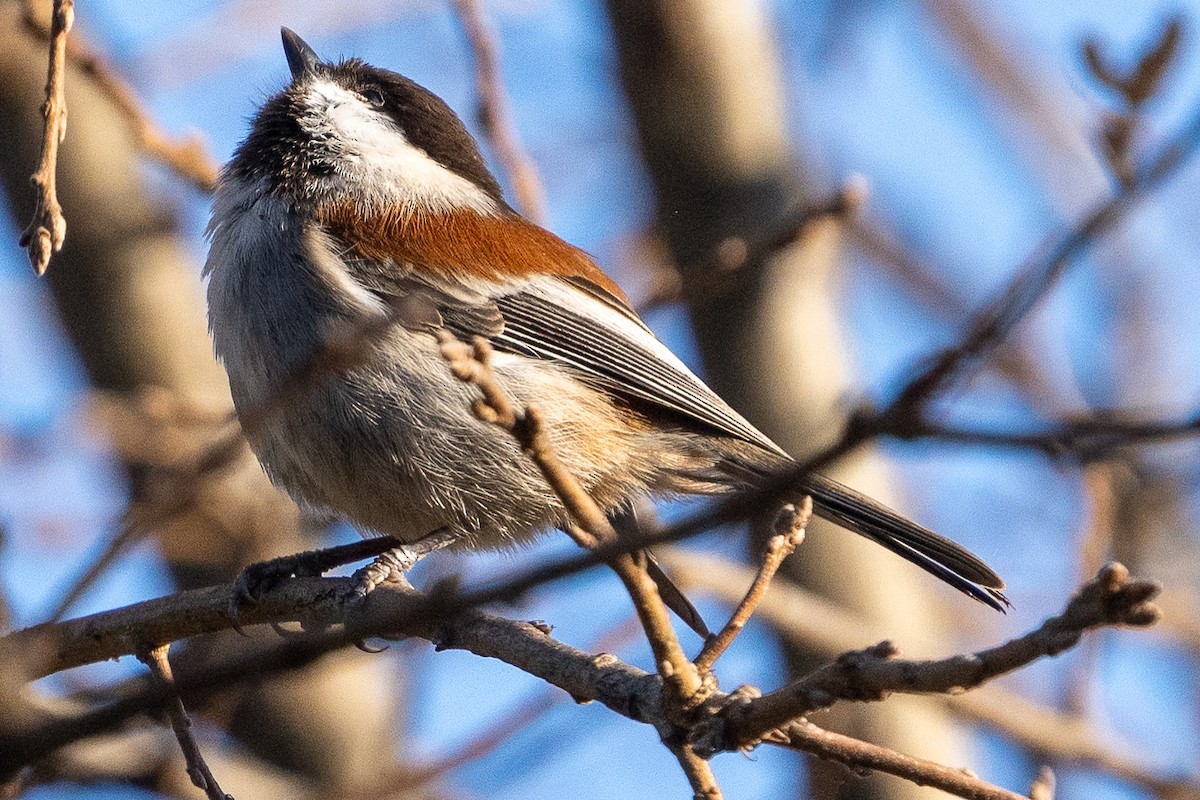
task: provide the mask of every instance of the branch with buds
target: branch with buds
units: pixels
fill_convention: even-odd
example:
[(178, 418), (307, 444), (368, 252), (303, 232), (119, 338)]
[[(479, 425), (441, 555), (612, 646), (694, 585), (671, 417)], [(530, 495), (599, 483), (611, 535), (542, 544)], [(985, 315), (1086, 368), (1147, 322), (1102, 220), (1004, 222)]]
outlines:
[(66, 134), (67, 110), (65, 95), (65, 69), (67, 36), (74, 22), (74, 0), (55, 0), (50, 33), (50, 51), (45, 103), (42, 108), (45, 123), (39, 164), (30, 179), (35, 188), (35, 210), (32, 220), (20, 237), (20, 246), (27, 249), (31, 263), (39, 276), (47, 271), (52, 254), (62, 249), (66, 233), (66, 222), (56, 194), (56, 182), (58, 149)]
[[(646, 723), (682, 742), (692, 765), (719, 752), (733, 751), (763, 743), (795, 747), (854, 766), (889, 772), (966, 797), (1010, 798), (1014, 796), (955, 769), (950, 776), (892, 751), (820, 731), (801, 717), (816, 707), (842, 701), (879, 700), (891, 692), (956, 692), (1075, 646), (1083, 632), (1100, 626), (1149, 626), (1157, 619), (1156, 584), (1132, 578), (1120, 565), (1110, 565), (1079, 591), (1062, 613), (1030, 633), (992, 650), (933, 661), (903, 661), (889, 645), (845, 655), (806, 677), (764, 696), (749, 686), (727, 694), (709, 686), (707, 696), (687, 715), (667, 711), (668, 684), (663, 676), (648, 675), (608, 655), (590, 655), (550, 638), (543, 628), (474, 611), (476, 605), (510, 598), (565, 574), (561, 566), (535, 569), (483, 590), (458, 593), (443, 585), (426, 594), (395, 584), (380, 585), (363, 604), (345, 605), (351, 578), (296, 578), (265, 593), (241, 617), (242, 625), (304, 621), (308, 626), (339, 625), (325, 632), (286, 641), (268, 653), (248, 659), (243, 657), (176, 680), (173, 688), (153, 687), (130, 693), (125, 699), (82, 716), (50, 720), (20, 708), (10, 708), (0, 735), (0, 776), (8, 774), (64, 745), (113, 728), (135, 714), (170, 703), (175, 696), (198, 697), (242, 681), (248, 673), (258, 676), (295, 668), (369, 635), (419, 636), (439, 646), (501, 659), (564, 690), (578, 701), (595, 700), (625, 716)], [(227, 612), (232, 586), (190, 591), (63, 623), (48, 623), (0, 638), (0, 660), (30, 679), (89, 663), (141, 653), (162, 644), (233, 627)]]

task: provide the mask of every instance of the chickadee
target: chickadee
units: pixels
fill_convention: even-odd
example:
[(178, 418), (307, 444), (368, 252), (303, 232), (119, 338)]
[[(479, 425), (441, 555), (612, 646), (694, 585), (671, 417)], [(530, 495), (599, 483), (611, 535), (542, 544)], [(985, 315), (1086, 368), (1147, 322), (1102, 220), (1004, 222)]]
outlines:
[[(342, 514), (362, 530), (390, 534), (405, 543), (428, 541), (464, 549), (505, 548), (570, 523), (562, 504), (510, 435), (472, 414), (475, 389), (454, 378), (440, 354), (437, 334), (443, 327), (463, 339), (484, 336), (495, 348), (493, 371), (517, 403), (539, 408), (556, 455), (602, 508), (614, 514), (646, 494), (712, 494), (747, 485), (791, 463), (790, 456), (728, 406), (652, 334), (614, 283), (581, 251), (522, 217), (508, 205), (465, 125), (438, 96), (400, 75), (356, 60), (326, 63), (286, 27), (281, 34), (293, 82), (266, 101), (221, 177), (214, 201), (207, 265), (210, 327), (240, 415), (256, 407), (329, 340), (401, 306), (399, 320), (381, 337), (363, 343), (365, 362), (326, 379), (255, 430), (249, 442), (271, 478), (303, 503)], [(827, 478), (813, 474), (797, 493), (811, 495), (816, 513), (888, 548), (981, 602), (1002, 610), (1002, 579), (970, 551)]]

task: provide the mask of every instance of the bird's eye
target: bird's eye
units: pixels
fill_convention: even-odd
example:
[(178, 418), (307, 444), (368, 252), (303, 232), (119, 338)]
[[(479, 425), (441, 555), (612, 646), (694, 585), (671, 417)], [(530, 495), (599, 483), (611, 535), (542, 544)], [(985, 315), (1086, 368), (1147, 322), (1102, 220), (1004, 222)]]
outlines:
[(377, 88), (366, 88), (360, 92), (361, 96), (372, 106), (377, 108), (382, 107), (385, 103), (385, 99), (382, 91)]

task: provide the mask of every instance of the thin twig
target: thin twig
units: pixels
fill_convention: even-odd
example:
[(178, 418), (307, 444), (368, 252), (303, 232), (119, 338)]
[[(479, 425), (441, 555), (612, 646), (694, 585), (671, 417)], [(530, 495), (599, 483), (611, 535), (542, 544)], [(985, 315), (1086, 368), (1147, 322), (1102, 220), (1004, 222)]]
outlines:
[[(443, 355), (456, 378), (478, 387), (483, 397), (471, 405), (480, 420), (493, 422), (511, 433), (523, 450), (534, 462), (573, 520), (591, 539), (576, 538), (585, 547), (589, 541), (602, 545), (619, 544), (620, 537), (605, 514), (560, 460), (552, 446), (537, 409), (530, 406), (518, 413), (491, 369), (491, 347), (485, 338), (477, 337), (470, 348), (444, 329), (438, 333)], [(607, 562), (620, 578), (631, 598), (649, 641), (663, 685), (666, 716), (675, 725), (685, 724), (688, 715), (706, 699), (709, 685), (683, 651), (656, 583), (646, 569), (643, 554), (620, 553)], [(669, 744), (690, 782), (696, 797), (717, 800), (722, 796), (709, 765), (695, 756), (686, 742)]]
[(919, 421), (902, 433), (907, 438), (923, 438), (962, 444), (1037, 450), (1052, 458), (1071, 459), (1086, 463), (1110, 456), (1113, 451), (1125, 447), (1167, 442), (1200, 434), (1200, 412), (1179, 420), (1135, 420), (1126, 412), (1110, 410), (1093, 411), (1087, 418), (1063, 421), (1039, 431), (1003, 431), (958, 427), (948, 424)]
[[(137, 491), (116, 532), (96, 550), (94, 555), (57, 597), (56, 605), (46, 619), (61, 620), (87, 590), (126, 552), (153, 531), (149, 526), (135, 523), (145, 511), (159, 503), (164, 490), (168, 496), (179, 479), (176, 474), (180, 463), (186, 464), (211, 440), (213, 433), (235, 424), (228, 405), (202, 405), (164, 388), (146, 387), (131, 395), (117, 392), (98, 392), (92, 399), (93, 415), (98, 418), (123, 461), (144, 468), (144, 484), (151, 487), (148, 498), (143, 491)], [(208, 521), (215, 527), (224, 525), (223, 521), (210, 517)]]
[(497, 156), (511, 180), (518, 207), (525, 216), (540, 224), (545, 224), (547, 217), (545, 194), (535, 166), (521, 144), (511, 119), (506, 95), (502, 83), (495, 33), (488, 24), (478, 0), (454, 0), (454, 6), (474, 54), (480, 119), (485, 132), (496, 149)]
[(813, 508), (811, 497), (806, 496), (799, 510), (791, 505), (786, 506), (776, 520), (775, 533), (765, 545), (759, 569), (751, 586), (723, 629), (708, 641), (693, 663), (703, 673), (711, 670), (715, 662), (730, 646), (749, 620), (765, 595), (771, 581), (781, 564), (802, 543)]
[(959, 344), (947, 350), (907, 384), (887, 408), (871, 421), (876, 429), (901, 436), (915, 425), (929, 399), (960, 379), (976, 364), (1005, 340), (1016, 326), (1059, 281), (1073, 263), (1104, 233), (1125, 217), (1135, 202), (1177, 172), (1193, 153), (1200, 138), (1200, 112), (1196, 112), (1184, 128), (1152, 157), (1131, 183), (1097, 206), (1043, 255), (1041, 248), (1002, 292), (976, 316)]
[[(929, 697), (966, 721), (987, 727), (1038, 757), (1099, 770), (1146, 788), (1149, 793), (1161, 797), (1200, 797), (1200, 787), (1194, 780), (1162, 778), (1148, 760), (1137, 758), (1137, 748), (1099, 732), (1089, 720), (1027, 699), (994, 682), (967, 693), (933, 695)], [(844, 652), (861, 647), (864, 641), (878, 641), (889, 633), (878, 622), (853, 613), (783, 579), (775, 579), (755, 614), (758, 619), (774, 628), (783, 638), (824, 659), (834, 659)], [(744, 587), (754, 579), (755, 571), (731, 561), (678, 548), (659, 552), (686, 589), (708, 593), (725, 602), (736, 603), (744, 596)], [(1164, 608), (1164, 621), (1175, 617), (1170, 609)], [(913, 642), (913, 646), (937, 646), (930, 642)]]
[(869, 188), (864, 176), (855, 174), (848, 177), (836, 193), (825, 201), (814, 204), (808, 203), (798, 205), (791, 209), (777, 225), (763, 237), (750, 241), (738, 236), (728, 237), (719, 244), (708, 265), (702, 272), (729, 273), (760, 265), (776, 253), (797, 242), (814, 223), (827, 218), (842, 219), (850, 218), (858, 213), (868, 200)]
[[(477, 337), (471, 345), (464, 344), (444, 329), (438, 334), (442, 353), (455, 377), (478, 388), (482, 395), (471, 407), (481, 420), (497, 424), (513, 435), (523, 450), (535, 463), (574, 521), (591, 539), (576, 538), (583, 545), (590, 540), (602, 545), (617, 544), (620, 537), (605, 514), (560, 460), (552, 447), (537, 409), (530, 406), (518, 412), (491, 370), (491, 347), (485, 338)], [(680, 706), (688, 704), (701, 687), (699, 674), (683, 652), (655, 584), (633, 555), (622, 553), (613, 558), (611, 565), (630, 592), (665, 680), (678, 689)]]
[(753, 273), (755, 267), (765, 262), (777, 253), (803, 238), (813, 225), (823, 220), (852, 218), (865, 204), (869, 195), (867, 182), (862, 175), (851, 175), (832, 196), (818, 202), (805, 202), (794, 205), (764, 234), (752, 240), (737, 234), (722, 240), (707, 258), (695, 267), (688, 268), (686, 281), (679, 276), (679, 267), (663, 265), (660, 270), (674, 270), (673, 280), (658, 280), (663, 287), (638, 304), (639, 312), (644, 313), (680, 299), (681, 292), (686, 291), (690, 297), (709, 300), (730, 293), (738, 281)]
[(45, 118), (44, 134), (38, 166), (30, 179), (35, 188), (35, 208), (32, 220), (20, 237), (20, 246), (28, 249), (30, 261), (39, 276), (46, 273), (52, 253), (61, 251), (66, 233), (66, 222), (56, 194), (56, 178), (58, 149), (66, 134), (67, 110), (65, 95), (65, 58), (67, 35), (74, 21), (74, 0), (55, 0), (50, 31), (48, 75), (42, 112)]
[(744, 745), (755, 741), (788, 721), (843, 700), (880, 701), (892, 693), (951, 693), (971, 689), (1002, 674), (1009, 673), (1045, 656), (1054, 656), (1077, 645), (1083, 633), (1095, 627), (1123, 625), (1141, 627), (1155, 624), (1162, 613), (1152, 601), (1161, 589), (1156, 582), (1131, 579), (1125, 566), (1109, 564), (1071, 599), (1063, 613), (1050, 619), (1031, 632), (999, 646), (971, 654), (937, 660), (909, 661), (897, 659), (898, 649), (890, 642), (840, 656), (836, 661), (731, 712), (729, 721), (731, 741)]
[[(946, 271), (935, 264), (926, 264), (910, 252), (909, 245), (898, 241), (876, 214), (869, 219), (860, 216), (849, 219), (845, 229), (854, 243), (863, 249), (871, 266), (885, 274), (906, 297), (916, 302), (941, 325), (953, 328), (970, 315), (971, 307), (959, 291), (953, 290), (946, 281)], [(1061, 386), (1047, 376), (1046, 369), (1032, 349), (1018, 340), (1012, 346), (998, 349), (993, 355), (994, 368), (1009, 379), (1020, 390), (1030, 393), (1038, 406), (1061, 405), (1064, 392)]]
[(968, 800), (1029, 800), (1021, 795), (986, 782), (966, 770), (952, 768), (936, 762), (907, 755), (876, 745), (823, 729), (806, 720), (799, 720), (788, 725), (768, 742), (844, 764), (857, 771), (874, 770), (901, 777), (920, 785), (931, 786)]
[[(166, 708), (171, 725), (185, 760), (187, 774), (195, 786), (203, 791), (210, 800), (233, 800), (232, 796), (222, 791), (206, 762), (191, 730), (192, 722), (179, 695), (174, 693)], [(156, 685), (169, 691), (174, 690), (174, 680), (168, 655), (170, 643), (154, 647), (138, 655), (139, 659), (149, 668)]]
[(77, 36), (72, 36), (67, 42), (67, 54), (71, 61), (105, 93), (126, 118), (142, 152), (167, 167), (205, 193), (213, 192), (221, 168), (209, 151), (203, 136), (197, 131), (181, 137), (171, 136), (147, 110), (130, 85), (109, 65), (105, 59)]
[[(467, 765), (483, 759), (544, 717), (547, 713), (561, 705), (566, 699), (561, 691), (553, 686), (544, 686), (524, 699), (513, 704), (513, 710), (487, 730), (473, 737), (455, 752), (443, 756), (433, 763), (405, 774), (411, 785), (419, 783), (428, 784)], [(636, 617), (630, 617), (586, 647), (585, 651), (606, 653), (617, 651), (642, 629)]]
[(100, 550), (90, 561), (61, 595), (52, 611), (47, 617), (50, 621), (58, 621), (64, 619), (67, 613), (94, 583), (126, 552), (150, 533), (150, 528), (142, 525), (130, 524), (130, 517), (127, 513), (123, 518), (123, 522), (115, 534), (104, 543)]
[[(73, 33), (66, 40), (66, 58), (93, 82), (95, 86), (107, 95), (114, 105), (125, 117), (143, 153), (167, 167), (205, 193), (211, 192), (215, 187), (220, 167), (209, 152), (202, 135), (197, 131), (181, 138), (170, 135), (148, 111), (145, 104), (130, 85), (107, 61), (102, 55), (77, 33)], [(38, 37), (48, 37), (46, 24), (29, 4), (24, 15), (25, 24)]]

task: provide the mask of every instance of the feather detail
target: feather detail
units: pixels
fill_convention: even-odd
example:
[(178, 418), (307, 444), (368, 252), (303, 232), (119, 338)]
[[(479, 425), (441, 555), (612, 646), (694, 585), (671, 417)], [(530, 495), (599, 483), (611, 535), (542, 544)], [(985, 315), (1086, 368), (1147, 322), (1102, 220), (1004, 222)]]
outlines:
[(317, 209), (316, 218), (347, 246), (350, 253), (369, 261), (390, 262), (429, 272), (444, 281), (457, 281), (466, 273), (473, 277), (496, 282), (545, 274), (596, 287), (618, 302), (627, 316), (637, 319), (624, 293), (593, 261), (589, 255), (546, 230), (511, 212), (490, 216), (467, 210), (416, 213), (400, 206), (383, 213), (364, 213), (362, 206), (350, 204), (326, 204)]

